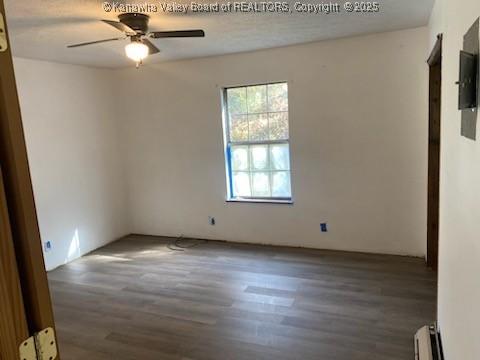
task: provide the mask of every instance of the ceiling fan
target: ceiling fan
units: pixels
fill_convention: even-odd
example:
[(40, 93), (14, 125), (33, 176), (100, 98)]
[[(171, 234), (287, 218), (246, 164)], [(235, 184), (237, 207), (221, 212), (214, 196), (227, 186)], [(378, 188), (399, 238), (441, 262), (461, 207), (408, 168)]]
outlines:
[(148, 29), (149, 15), (138, 13), (125, 13), (118, 16), (119, 21), (101, 20), (103, 22), (114, 27), (119, 31), (124, 32), (125, 36), (121, 37), (107, 39), (76, 44), (67, 46), (68, 48), (72, 48), (107, 42), (127, 39), (130, 38), (130, 43), (125, 46), (126, 56), (136, 62), (137, 68), (148, 55), (156, 54), (161, 51), (147, 38), (159, 39), (160, 38), (175, 38), (198, 37), (205, 37), (204, 30), (190, 30), (168, 31), (156, 31), (150, 32)]

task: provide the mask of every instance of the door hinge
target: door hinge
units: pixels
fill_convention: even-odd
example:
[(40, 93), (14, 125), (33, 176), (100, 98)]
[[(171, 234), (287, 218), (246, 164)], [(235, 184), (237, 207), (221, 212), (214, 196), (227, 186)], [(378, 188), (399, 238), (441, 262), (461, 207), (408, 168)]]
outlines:
[(55, 360), (57, 356), (57, 347), (56, 343), (55, 334), (53, 328), (47, 328), (35, 334), (23, 342), (22, 343), (19, 348), (20, 360)]
[(8, 43), (7, 39), (5, 23), (3, 14), (0, 11), (0, 52), (5, 52), (8, 48)]

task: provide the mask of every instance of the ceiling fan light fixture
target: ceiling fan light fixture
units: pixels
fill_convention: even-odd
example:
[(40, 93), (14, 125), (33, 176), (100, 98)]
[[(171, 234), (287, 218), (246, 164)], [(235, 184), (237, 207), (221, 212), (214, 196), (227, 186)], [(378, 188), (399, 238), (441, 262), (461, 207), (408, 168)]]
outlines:
[(124, 34), (124, 37), (119, 37), (93, 41), (70, 45), (66, 46), (69, 48), (75, 48), (114, 41), (129, 39), (131, 42), (125, 46), (125, 50), (126, 56), (135, 62), (138, 70), (144, 59), (151, 55), (155, 55), (161, 51), (150, 39), (177, 38), (188, 38), (205, 37), (205, 32), (202, 30), (185, 30), (163, 31), (150, 31), (148, 26), (149, 16), (141, 13), (125, 13), (118, 16), (119, 21), (107, 20), (100, 20), (104, 23), (115, 28)]
[(144, 44), (140, 42), (136, 41), (130, 43), (125, 46), (125, 50), (126, 56), (137, 63), (139, 63), (143, 61), (149, 54), (149, 48)]

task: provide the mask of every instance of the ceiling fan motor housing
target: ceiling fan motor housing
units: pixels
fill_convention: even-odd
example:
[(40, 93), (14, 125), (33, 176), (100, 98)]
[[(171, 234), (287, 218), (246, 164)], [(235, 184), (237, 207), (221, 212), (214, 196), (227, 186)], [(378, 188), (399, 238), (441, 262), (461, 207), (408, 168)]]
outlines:
[(144, 35), (148, 32), (148, 28), (149, 16), (145, 14), (137, 13), (127, 13), (119, 15), (119, 21), (124, 24), (128, 26), (132, 29), (136, 31), (136, 32)]

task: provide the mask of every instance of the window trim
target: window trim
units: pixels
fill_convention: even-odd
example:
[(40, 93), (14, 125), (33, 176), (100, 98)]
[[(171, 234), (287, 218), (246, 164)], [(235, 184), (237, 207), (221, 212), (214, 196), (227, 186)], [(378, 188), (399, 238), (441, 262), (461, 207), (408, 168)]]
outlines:
[(235, 198), (227, 198), (226, 201), (228, 203), (248, 203), (269, 204), (286, 204), (293, 205), (294, 203), (293, 199), (287, 198), (258, 198), (239, 197)]
[[(293, 204), (292, 168), (292, 164), (290, 134), (290, 101), (287, 111), (263, 112), (257, 114), (282, 113), (287, 113), (289, 129), (289, 134), (288, 139), (275, 140), (241, 141), (230, 141), (230, 129), (228, 109), (228, 102), (227, 91), (230, 89), (243, 88), (257, 86), (265, 86), (279, 84), (287, 84), (288, 90), (288, 94), (290, 95), (289, 81), (274, 81), (276, 82), (257, 83), (249, 85), (245, 85), (225, 86), (221, 88), (221, 103), (223, 126), (224, 148), (227, 193), (226, 191), (226, 202), (237, 203), (253, 203), (276, 204)], [(255, 196), (245, 197), (247, 196), (237, 197), (233, 197), (233, 181), (232, 176), (233, 172), (231, 158), (231, 145), (241, 146), (256, 145), (288, 144), (289, 148), (289, 162), (290, 188), (290, 197), (261, 197)], [(252, 115), (248, 113), (244, 115)]]

